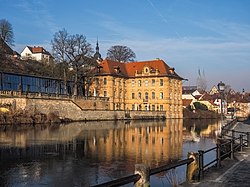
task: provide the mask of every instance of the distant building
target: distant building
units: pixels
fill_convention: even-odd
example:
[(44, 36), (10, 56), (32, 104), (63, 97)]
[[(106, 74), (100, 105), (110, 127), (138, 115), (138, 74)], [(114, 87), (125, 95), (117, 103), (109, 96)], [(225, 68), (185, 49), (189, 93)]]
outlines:
[(21, 58), (24, 59), (30, 59), (39, 61), (48, 63), (53, 58), (51, 54), (42, 47), (37, 46), (39, 47), (33, 46), (35, 47), (26, 46), (22, 52), (21, 53)]
[(218, 88), (214, 85), (209, 92), (210, 95), (217, 94), (219, 93)]

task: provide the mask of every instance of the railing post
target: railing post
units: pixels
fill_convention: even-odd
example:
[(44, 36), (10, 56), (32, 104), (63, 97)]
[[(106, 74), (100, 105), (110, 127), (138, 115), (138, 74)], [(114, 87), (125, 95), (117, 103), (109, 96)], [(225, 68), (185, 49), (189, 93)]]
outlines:
[(234, 157), (234, 146), (232, 138), (230, 141), (230, 146), (231, 144), (230, 148), (231, 146), (231, 151), (230, 158), (233, 159)]
[(136, 164), (135, 167), (135, 174), (139, 174), (141, 176), (140, 180), (139, 180), (133, 185), (136, 187), (150, 187), (150, 168), (147, 166), (143, 164)]
[(244, 150), (243, 149), (243, 136), (244, 135), (240, 134), (240, 151)]
[(247, 133), (247, 144), (249, 148), (250, 146), (250, 133), (248, 131)]
[(198, 150), (199, 156), (199, 179), (203, 178), (203, 173), (204, 167), (203, 169), (204, 163), (204, 151), (202, 150)]
[(232, 137), (233, 145), (235, 142), (235, 132), (236, 131), (232, 130)]
[(197, 153), (192, 152), (188, 152), (188, 158), (193, 158), (193, 161), (187, 165), (186, 176), (186, 181), (190, 183), (194, 182), (199, 180), (200, 176), (199, 178), (199, 154)]
[(217, 155), (217, 167), (218, 169), (221, 165), (221, 148), (220, 143), (215, 144), (217, 145), (216, 154), (217, 152), (216, 157)]

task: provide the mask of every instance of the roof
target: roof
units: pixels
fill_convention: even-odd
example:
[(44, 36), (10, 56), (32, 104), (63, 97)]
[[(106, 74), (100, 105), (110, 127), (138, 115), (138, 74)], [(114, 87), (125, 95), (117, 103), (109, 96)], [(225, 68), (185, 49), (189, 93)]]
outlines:
[(11, 55), (13, 55), (13, 51), (9, 45), (0, 37), (0, 51), (1, 51), (6, 54)]
[(186, 107), (188, 106), (192, 103), (192, 99), (182, 99), (182, 105)]
[[(133, 77), (137, 76), (138, 77), (142, 74), (144, 67), (148, 67), (150, 72), (158, 72), (157, 76), (167, 76), (179, 79), (183, 79), (174, 71), (174, 68), (170, 68), (164, 61), (159, 59), (148, 61), (134, 62), (130, 62), (126, 63), (105, 59), (100, 64), (102, 68), (100, 69), (100, 73), (103, 74), (119, 75), (129, 77)], [(146, 76), (155, 76), (155, 73), (148, 75)]]
[(37, 53), (41, 53), (49, 55), (52, 55), (42, 47), (38, 46), (39, 47), (34, 46), (34, 47), (27, 46), (29, 49), (33, 54)]
[(105, 59), (105, 60), (102, 61), (100, 65), (101, 66), (100, 73), (103, 74), (109, 74), (114, 75), (127, 76), (127, 71), (125, 67), (125, 63), (123, 63), (115, 61)]

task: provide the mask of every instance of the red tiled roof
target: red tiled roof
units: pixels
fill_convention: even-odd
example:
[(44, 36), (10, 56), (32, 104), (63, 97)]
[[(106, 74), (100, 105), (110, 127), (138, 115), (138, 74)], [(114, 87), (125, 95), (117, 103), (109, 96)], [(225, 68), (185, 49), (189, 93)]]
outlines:
[(182, 99), (182, 105), (186, 107), (190, 105), (192, 101), (192, 99)]
[(40, 46), (37, 47), (35, 46), (33, 47), (27, 46), (32, 53), (41, 53), (50, 55), (51, 54), (42, 47), (38, 47)]
[(121, 75), (126, 76), (127, 74), (125, 66), (125, 63), (123, 63), (115, 61), (105, 59), (105, 60), (102, 61), (100, 65), (102, 66), (101, 71), (100, 69), (100, 73), (104, 74)]
[[(171, 76), (177, 78), (182, 79), (180, 76), (175, 73), (176, 72), (171, 73), (171, 68), (162, 60), (156, 60), (137, 62), (131, 62), (125, 63), (114, 61), (108, 60), (106, 59), (101, 62), (102, 69), (101, 69), (100, 73), (105, 74), (117, 74), (130, 77), (134, 77), (136, 74), (137, 72), (138, 74), (142, 73), (144, 67), (146, 66), (150, 68), (150, 71), (157, 71), (159, 72), (158, 76)], [(119, 68), (119, 71), (117, 71), (117, 68)]]

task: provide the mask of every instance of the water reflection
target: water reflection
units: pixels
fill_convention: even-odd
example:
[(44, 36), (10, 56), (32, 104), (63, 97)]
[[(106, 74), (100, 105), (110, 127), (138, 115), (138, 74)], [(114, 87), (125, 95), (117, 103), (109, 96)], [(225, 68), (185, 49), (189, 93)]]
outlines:
[[(196, 122), (194, 130), (194, 122), (188, 122), (181, 120), (169, 120), (165, 121), (151, 121), (111, 122), (103, 122), (73, 123), (65, 125), (41, 126), (37, 126), (28, 128), (16, 127), (12, 127), (4, 131), (0, 131), (0, 184), (4, 184), (7, 186), (18, 186), (22, 185), (29, 186), (39, 185), (56, 186), (88, 186), (107, 181), (134, 173), (134, 165), (137, 163), (144, 163), (154, 167), (165, 164), (173, 160), (185, 158), (187, 150), (183, 147), (187, 145), (182, 143), (191, 134), (191, 130), (197, 134), (201, 139), (206, 138), (212, 138), (214, 131), (216, 125), (206, 122)], [(159, 175), (152, 177), (152, 186), (160, 186), (161, 182), (157, 179)]]

